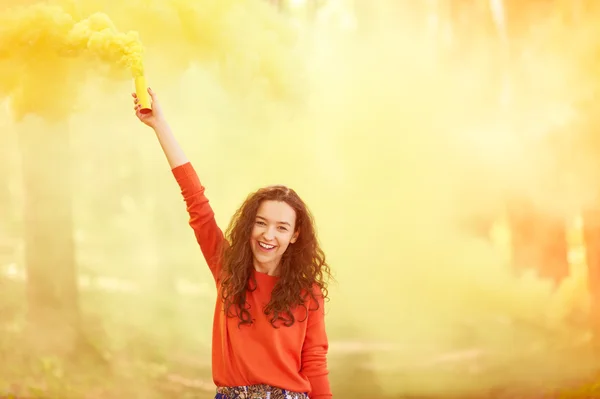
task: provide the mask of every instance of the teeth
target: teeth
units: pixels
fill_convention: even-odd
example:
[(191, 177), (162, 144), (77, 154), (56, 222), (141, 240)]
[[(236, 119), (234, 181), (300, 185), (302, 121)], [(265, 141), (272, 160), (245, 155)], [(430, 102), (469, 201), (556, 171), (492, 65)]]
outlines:
[(275, 247), (272, 245), (268, 245), (261, 242), (259, 242), (259, 245), (264, 248), (267, 249), (271, 249)]

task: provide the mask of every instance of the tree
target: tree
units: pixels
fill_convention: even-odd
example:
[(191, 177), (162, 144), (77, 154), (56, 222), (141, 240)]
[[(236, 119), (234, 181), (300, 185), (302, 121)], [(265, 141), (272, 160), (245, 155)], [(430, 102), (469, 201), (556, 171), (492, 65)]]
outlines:
[(23, 169), (23, 186), (25, 191), (24, 222), (25, 260), (27, 275), (28, 318), (35, 347), (44, 351), (48, 350), (71, 353), (81, 344), (79, 302), (77, 284), (77, 273), (73, 235), (71, 164), (68, 151), (70, 134), (67, 122), (39, 123), (44, 134), (39, 134), (34, 120), (22, 121), (18, 126)]
[[(76, 21), (61, 8), (38, 4), (30, 7), (10, 9), (0, 15), (0, 23), (4, 28), (0, 35), (0, 70), (5, 78), (0, 85), (0, 94), (8, 97), (19, 138), (19, 147), (22, 159), (24, 198), (24, 233), (27, 286), (29, 341), (34, 350), (45, 353), (74, 354), (84, 347), (85, 342), (80, 331), (80, 317), (73, 229), (69, 125), (68, 120), (77, 101), (78, 85), (85, 81), (86, 60), (71, 59), (71, 55), (86, 55), (90, 39), (97, 31), (113, 34), (103, 38), (107, 41), (120, 35), (103, 15), (96, 15), (94, 20)], [(114, 50), (91, 46), (96, 56), (113, 65), (126, 54), (124, 48)], [(132, 46), (131, 35), (125, 45)]]
[[(27, 292), (30, 341), (36, 350), (72, 353), (82, 342), (79, 332), (79, 314), (77, 288), (77, 277), (73, 236), (69, 143), (69, 131), (67, 119), (63, 119), (68, 114), (67, 103), (51, 102), (47, 105), (29, 103), (31, 90), (35, 89), (35, 96), (49, 99), (64, 91), (68, 81), (65, 75), (72, 73), (66, 62), (56, 58), (51, 60), (53, 66), (47, 69), (25, 68), (24, 73), (31, 77), (20, 85), (21, 95), (13, 94), (10, 99), (15, 117), (22, 163), (22, 174), (25, 203), (23, 207), (24, 215), (25, 262), (27, 275)], [(35, 80), (39, 83), (46, 81), (43, 85), (33, 84)], [(28, 106), (34, 107), (31, 111), (26, 111)]]
[[(15, 166), (14, 157), (15, 147), (13, 141), (14, 132), (7, 120), (4, 109), (2, 109), (2, 115), (0, 118), (0, 129), (3, 133), (0, 137), (0, 249), (3, 245), (4, 237), (5, 234), (13, 234), (15, 207), (14, 205), (16, 202), (11, 193), (11, 187), (13, 182), (13, 178), (9, 173)], [(0, 105), (0, 108), (7, 108), (5, 103)]]

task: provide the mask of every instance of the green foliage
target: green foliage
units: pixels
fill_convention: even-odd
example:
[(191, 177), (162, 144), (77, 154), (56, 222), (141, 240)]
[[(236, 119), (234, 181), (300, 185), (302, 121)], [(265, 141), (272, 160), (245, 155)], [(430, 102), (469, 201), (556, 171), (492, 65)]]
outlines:
[[(58, 397), (68, 399), (112, 397), (142, 397), (151, 399), (173, 397), (170, 393), (176, 392), (176, 397), (212, 398), (209, 361), (198, 364), (180, 360), (182, 353), (190, 353), (189, 357), (208, 356), (208, 350), (193, 339), (182, 339), (180, 323), (190, 319), (183, 314), (177, 313), (169, 319), (163, 320), (159, 317), (151, 317), (149, 307), (156, 305), (155, 301), (148, 301), (148, 297), (129, 298), (109, 293), (101, 294), (84, 291), (81, 300), (84, 309), (94, 309), (93, 316), (84, 317), (84, 334), (90, 346), (68, 357), (59, 357), (50, 355), (38, 356), (24, 349), (24, 323), (3, 319), (0, 323), (0, 353), (5, 354), (0, 365), (0, 394), (11, 394), (36, 398)], [(14, 300), (10, 301), (12, 314), (19, 315), (24, 313), (24, 293), (17, 283), (5, 282)], [(184, 329), (190, 336), (199, 330), (190, 326)], [(89, 356), (89, 349), (100, 351), (101, 357)], [(173, 303), (163, 303), (163, 307), (173, 309)], [(201, 383), (186, 384), (195, 379), (201, 378)], [(118, 305), (129, 302), (129, 309)]]
[[(0, 351), (3, 355), (0, 365), (0, 393), (37, 398), (58, 397), (68, 399), (118, 397), (142, 397), (150, 399), (177, 398), (213, 399), (214, 395), (210, 370), (210, 356), (211, 306), (175, 295), (143, 294), (130, 294), (83, 290), (81, 296), (83, 313), (84, 334), (90, 345), (100, 353), (101, 357), (89, 357), (86, 352), (67, 358), (48, 355), (32, 356), (23, 349), (22, 340), (25, 325), (23, 321), (25, 292), (21, 283), (2, 281), (3, 287), (1, 301), (12, 316), (11, 321), (3, 318), (0, 324)], [(401, 399), (385, 393), (385, 383), (372, 372), (376, 365), (369, 353), (337, 354), (330, 356), (331, 383), (337, 397), (359, 399), (381, 398), (386, 399)], [(543, 399), (579, 399), (592, 397), (600, 391), (598, 383), (584, 382)], [(331, 337), (341, 337), (349, 327), (330, 325)], [(522, 399), (539, 399), (540, 395), (528, 394), (517, 396)], [(499, 396), (491, 395), (475, 399), (495, 399)], [(418, 399), (449, 399), (443, 396)], [(400, 381), (402, 374), (395, 378)]]

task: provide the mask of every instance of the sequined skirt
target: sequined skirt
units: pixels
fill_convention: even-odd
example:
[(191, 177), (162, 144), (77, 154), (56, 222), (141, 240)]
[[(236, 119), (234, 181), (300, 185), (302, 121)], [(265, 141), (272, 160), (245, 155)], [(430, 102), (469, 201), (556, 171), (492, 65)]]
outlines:
[(287, 390), (266, 385), (254, 385), (250, 386), (228, 387), (218, 387), (215, 399), (309, 399), (308, 395), (305, 393), (292, 392)]

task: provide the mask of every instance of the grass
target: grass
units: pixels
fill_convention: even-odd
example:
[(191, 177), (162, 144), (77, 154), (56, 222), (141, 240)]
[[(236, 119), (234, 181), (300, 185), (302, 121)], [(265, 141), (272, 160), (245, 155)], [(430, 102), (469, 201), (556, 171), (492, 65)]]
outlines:
[(174, 312), (150, 310), (157, 303), (151, 303), (145, 298), (111, 293), (83, 292), (81, 298), (84, 317), (83, 334), (93, 354), (78, 352), (76, 357), (64, 358), (29, 354), (23, 342), (25, 327), (24, 288), (22, 284), (3, 280), (0, 297), (2, 319), (0, 325), (0, 397), (11, 394), (17, 397), (36, 398), (87, 399), (114, 397), (155, 399), (162, 398), (213, 398), (214, 394), (210, 371), (210, 361), (208, 349), (202, 341), (192, 339), (194, 335), (181, 332), (199, 330), (200, 326), (193, 326), (211, 320), (196, 309), (197, 318), (182, 317)]
[[(213, 301), (201, 301), (180, 298), (168, 295), (119, 293), (96, 291), (82, 291), (80, 300), (84, 321), (83, 333), (95, 356), (86, 356), (82, 353), (76, 358), (34, 355), (24, 350), (23, 339), (25, 312), (25, 293), (23, 283), (2, 280), (0, 294), (0, 396), (11, 394), (16, 398), (53, 398), (68, 399), (135, 398), (146, 399), (183, 398), (211, 399), (215, 396), (210, 367), (210, 335), (212, 319)], [(330, 356), (331, 380), (336, 397), (354, 399), (399, 399), (383, 390), (389, 381), (399, 383), (404, 376), (393, 370), (389, 370), (390, 379), (380, 383), (381, 376), (369, 369), (370, 357), (367, 352), (346, 355), (334, 354)], [(600, 382), (583, 381), (559, 392), (540, 393), (523, 391), (515, 387), (500, 387), (485, 394), (469, 397), (462, 395), (453, 399), (567, 399), (600, 398)], [(455, 378), (473, 378), (458, 370)], [(401, 396), (405, 399), (433, 399), (413, 396)], [(435, 395), (436, 398), (451, 398), (453, 395)]]

